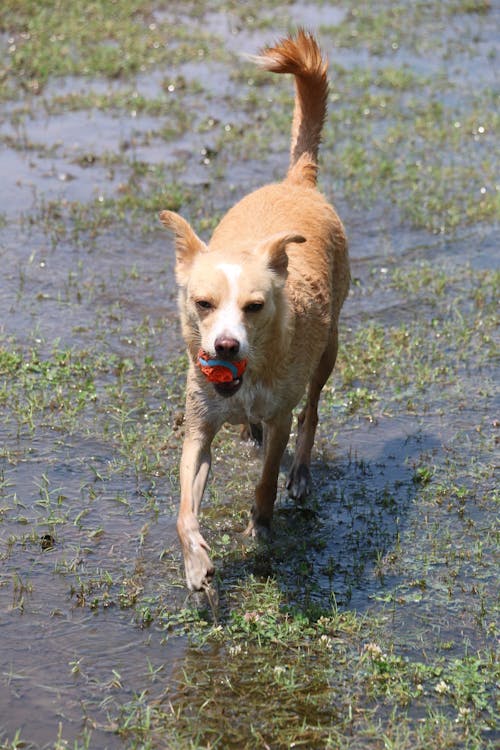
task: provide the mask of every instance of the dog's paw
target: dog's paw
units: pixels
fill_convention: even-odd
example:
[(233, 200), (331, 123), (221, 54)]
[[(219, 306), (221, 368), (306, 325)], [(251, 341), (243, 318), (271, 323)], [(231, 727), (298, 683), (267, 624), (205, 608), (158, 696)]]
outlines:
[(310, 489), (311, 476), (309, 468), (304, 464), (300, 464), (297, 466), (293, 465), (287, 482), (287, 488), (289, 496), (296, 501), (303, 502), (306, 498)]
[(263, 427), (261, 423), (252, 423), (248, 422), (248, 423), (242, 425), (240, 435), (241, 440), (254, 442), (258, 446), (263, 446)]
[(191, 539), (189, 549), (184, 556), (186, 579), (187, 585), (190, 591), (198, 591), (207, 590), (212, 581), (215, 570), (214, 566), (206, 550), (207, 546), (205, 541), (201, 535), (197, 534), (198, 540)]
[(271, 538), (271, 531), (269, 523), (259, 522), (256, 518), (252, 517), (249, 522), (248, 526), (244, 532), (244, 536), (245, 536), (265, 542), (269, 542)]

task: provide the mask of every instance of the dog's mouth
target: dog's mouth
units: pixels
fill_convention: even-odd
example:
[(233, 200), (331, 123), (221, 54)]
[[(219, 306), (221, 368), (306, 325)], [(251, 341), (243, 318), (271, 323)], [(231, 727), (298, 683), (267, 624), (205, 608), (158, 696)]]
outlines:
[(221, 382), (213, 384), (215, 389), (218, 394), (224, 397), (229, 397), (234, 395), (240, 388), (243, 380), (243, 375), (228, 382)]
[(197, 361), (197, 365), (207, 380), (212, 383), (217, 393), (224, 397), (229, 397), (233, 395), (238, 391), (242, 384), (243, 374), (247, 365), (247, 359), (235, 360), (230, 360), (222, 358), (211, 358), (209, 354), (200, 349), (198, 353)]

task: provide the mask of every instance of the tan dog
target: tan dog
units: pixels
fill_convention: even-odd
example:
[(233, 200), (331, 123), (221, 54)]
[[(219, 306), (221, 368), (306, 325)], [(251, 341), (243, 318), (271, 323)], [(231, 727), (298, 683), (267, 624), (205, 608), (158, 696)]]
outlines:
[[(312, 35), (300, 30), (295, 38), (286, 38), (254, 59), (264, 70), (294, 74), (296, 91), (291, 142), (291, 165), (283, 183), (268, 185), (248, 195), (228, 212), (216, 229), (207, 247), (184, 219), (169, 210), (161, 212), (161, 222), (175, 233), (180, 313), (190, 361), (187, 382), (185, 433), (180, 470), (181, 498), (177, 527), (184, 555), (187, 584), (191, 590), (205, 589), (215, 572), (197, 518), (210, 467), (212, 440), (224, 422), (264, 425), (264, 459), (262, 476), (257, 486), (248, 533), (254, 535), (268, 531), (273, 514), (280, 463), (289, 438), (293, 411), (308, 387), (307, 402), (298, 419), (298, 434), (295, 455), (287, 486), (292, 498), (303, 499), (309, 487), (311, 453), (318, 419), (317, 410), (320, 393), (335, 364), (337, 352), (337, 327), (340, 310), (349, 290), (349, 266), (344, 228), (335, 211), (316, 189), (317, 155), (328, 95), (327, 66)], [(224, 382), (217, 376), (224, 373)]]

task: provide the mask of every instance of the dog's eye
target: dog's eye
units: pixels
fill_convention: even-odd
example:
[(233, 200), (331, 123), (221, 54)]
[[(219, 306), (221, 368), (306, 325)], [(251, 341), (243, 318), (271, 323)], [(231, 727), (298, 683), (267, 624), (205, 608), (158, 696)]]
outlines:
[(244, 310), (247, 313), (254, 313), (258, 312), (262, 310), (264, 306), (264, 302), (252, 302), (245, 305)]
[(208, 310), (212, 310), (214, 306), (213, 303), (208, 300), (204, 299), (200, 299), (195, 301), (196, 306), (201, 310), (208, 311)]

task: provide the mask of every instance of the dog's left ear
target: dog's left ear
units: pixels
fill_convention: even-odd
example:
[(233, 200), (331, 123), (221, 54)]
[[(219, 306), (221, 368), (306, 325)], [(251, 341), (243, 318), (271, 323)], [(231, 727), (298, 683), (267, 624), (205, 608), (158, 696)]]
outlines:
[(198, 252), (207, 250), (205, 243), (199, 238), (186, 220), (178, 214), (164, 209), (159, 216), (161, 223), (174, 233), (176, 242), (176, 274), (179, 284), (183, 285), (187, 282), (187, 277), (193, 261)]
[(298, 233), (292, 232), (282, 232), (266, 238), (257, 248), (257, 251), (268, 256), (269, 267), (280, 275), (284, 276), (287, 270), (288, 264), (287, 245), (291, 243), (302, 243), (306, 242), (306, 238)]

